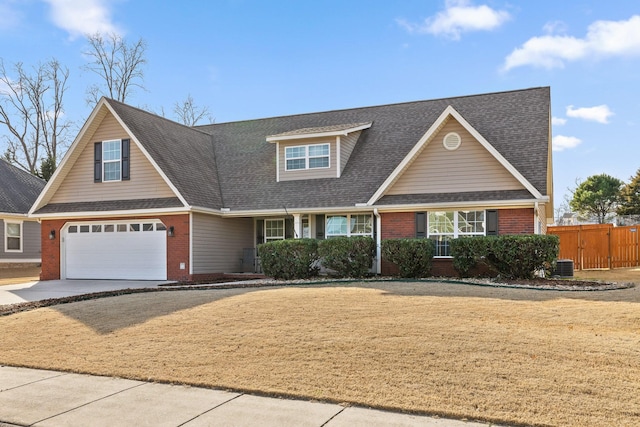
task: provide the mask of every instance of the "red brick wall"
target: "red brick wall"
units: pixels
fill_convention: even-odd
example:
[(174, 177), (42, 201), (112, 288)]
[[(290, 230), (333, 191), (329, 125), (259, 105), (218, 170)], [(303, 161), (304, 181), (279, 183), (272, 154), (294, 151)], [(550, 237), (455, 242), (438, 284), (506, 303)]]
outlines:
[[(179, 215), (158, 215), (139, 217), (116, 217), (90, 218), (67, 220), (43, 220), (41, 228), (42, 262), (41, 280), (53, 280), (60, 279), (60, 242), (61, 230), (67, 222), (91, 221), (127, 220), (156, 218), (161, 220), (167, 227), (174, 226), (174, 237), (167, 237), (167, 280), (191, 280), (189, 273), (189, 214)], [(49, 233), (53, 228), (57, 234), (54, 240), (49, 240)], [(184, 269), (180, 269), (180, 263), (184, 263)]]
[[(398, 212), (396, 213), (380, 213), (381, 229), (381, 240), (401, 238), (415, 238), (415, 212)], [(390, 263), (383, 259), (381, 263), (381, 274), (387, 276), (397, 275), (399, 271), (395, 265)]]
[(498, 215), (498, 230), (500, 235), (507, 234), (534, 234), (534, 208), (522, 208), (520, 209), (509, 209), (499, 210)]

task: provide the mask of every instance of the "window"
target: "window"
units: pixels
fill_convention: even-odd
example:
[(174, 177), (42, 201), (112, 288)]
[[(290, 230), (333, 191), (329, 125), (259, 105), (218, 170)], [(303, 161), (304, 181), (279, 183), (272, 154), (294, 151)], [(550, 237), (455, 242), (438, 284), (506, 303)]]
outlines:
[(289, 171), (294, 170), (312, 169), (321, 168), (327, 168), (330, 166), (329, 161), (329, 144), (317, 144), (315, 145), (288, 147), (285, 148), (285, 158), (286, 162), (285, 166), (285, 170)]
[(331, 215), (326, 217), (326, 235), (329, 239), (331, 237), (342, 236), (350, 237), (353, 236), (372, 236), (373, 228), (373, 220), (372, 215), (366, 214), (347, 214), (343, 215)]
[(103, 161), (103, 181), (121, 181), (121, 167), (122, 163), (121, 154), (121, 140), (115, 140), (113, 141), (104, 141), (102, 144), (103, 153), (102, 157)]
[(277, 240), (285, 240), (285, 230), (284, 219), (276, 219), (274, 220), (265, 220), (265, 242)]
[(449, 241), (453, 238), (464, 236), (485, 235), (485, 211), (438, 211), (438, 212), (428, 212), (428, 235), (430, 239), (434, 240), (435, 246), (435, 252), (434, 256), (450, 256), (450, 246)]
[(22, 223), (18, 222), (14, 223), (5, 221), (5, 252), (22, 252)]

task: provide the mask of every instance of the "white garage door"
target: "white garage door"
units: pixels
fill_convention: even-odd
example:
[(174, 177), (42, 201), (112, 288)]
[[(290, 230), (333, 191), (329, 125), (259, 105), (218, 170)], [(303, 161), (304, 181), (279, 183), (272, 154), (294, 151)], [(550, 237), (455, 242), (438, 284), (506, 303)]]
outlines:
[(159, 221), (154, 220), (140, 221), (133, 220), (129, 222), (110, 223), (106, 222), (82, 223), (68, 225), (65, 234), (65, 276), (69, 279), (118, 279), (141, 280), (166, 280), (166, 227)]

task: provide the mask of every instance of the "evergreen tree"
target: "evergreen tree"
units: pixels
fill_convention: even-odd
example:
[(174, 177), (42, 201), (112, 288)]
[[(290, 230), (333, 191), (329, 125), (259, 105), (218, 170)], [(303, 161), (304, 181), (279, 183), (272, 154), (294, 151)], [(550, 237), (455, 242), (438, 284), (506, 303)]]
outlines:
[(620, 202), (617, 210), (617, 215), (640, 215), (640, 169), (638, 169), (635, 176), (630, 178), (630, 182), (623, 187), (621, 194)]
[(596, 217), (598, 223), (603, 223), (607, 220), (607, 215), (616, 211), (617, 205), (620, 199), (621, 188), (624, 186), (624, 182), (616, 178), (606, 174), (592, 175), (579, 185), (574, 192), (570, 205), (573, 210), (586, 217)]

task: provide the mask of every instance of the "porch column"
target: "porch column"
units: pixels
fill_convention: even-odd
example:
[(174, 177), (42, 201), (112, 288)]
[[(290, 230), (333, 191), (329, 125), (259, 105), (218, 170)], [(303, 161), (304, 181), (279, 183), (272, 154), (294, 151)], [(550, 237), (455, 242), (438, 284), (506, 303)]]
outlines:
[(302, 238), (302, 226), (301, 215), (299, 214), (293, 214), (294, 224), (294, 238), (298, 239)]

